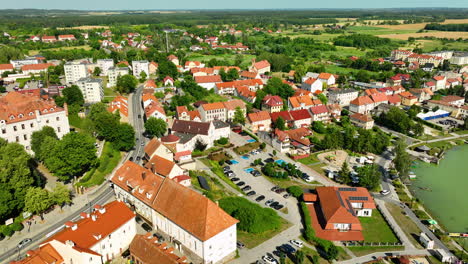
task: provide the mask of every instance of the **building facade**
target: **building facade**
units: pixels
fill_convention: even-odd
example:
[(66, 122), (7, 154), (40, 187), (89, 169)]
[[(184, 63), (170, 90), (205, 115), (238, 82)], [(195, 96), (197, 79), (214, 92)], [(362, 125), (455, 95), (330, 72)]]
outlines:
[(77, 81), (77, 85), (80, 89), (83, 95), (86, 104), (87, 103), (94, 103), (101, 102), (104, 97), (103, 85), (102, 84), (102, 79), (92, 78), (82, 78)]

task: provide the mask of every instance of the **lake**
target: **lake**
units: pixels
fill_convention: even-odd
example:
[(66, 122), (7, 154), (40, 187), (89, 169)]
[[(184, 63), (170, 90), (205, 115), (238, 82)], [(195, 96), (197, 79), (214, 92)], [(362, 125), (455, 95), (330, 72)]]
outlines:
[[(422, 201), (424, 206), (435, 219), (449, 232), (468, 232), (468, 144), (462, 146), (458, 146), (448, 151), (445, 155), (444, 159), (437, 165), (420, 162), (416, 163), (416, 168), (411, 169), (417, 175), (417, 179), (412, 181), (410, 188), (414, 195)], [(418, 187), (429, 188), (429, 190), (423, 190)]]

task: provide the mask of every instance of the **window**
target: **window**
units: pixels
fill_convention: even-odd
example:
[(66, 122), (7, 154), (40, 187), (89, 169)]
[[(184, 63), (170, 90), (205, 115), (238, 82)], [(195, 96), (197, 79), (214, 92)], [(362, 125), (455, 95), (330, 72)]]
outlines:
[(24, 140), (27, 140), (27, 135), (23, 135)]
[(16, 136), (16, 142), (19, 142), (19, 136)]
[(23, 124), (21, 124), (21, 128), (24, 130), (25, 129), (25, 125)]
[(2, 134), (5, 134), (6, 133), (6, 129), (3, 128), (2, 130)]
[(47, 125), (49, 122), (48, 118), (46, 121)]
[(30, 127), (33, 128), (34, 127), (34, 123), (30, 123)]
[(59, 121), (61, 119), (58, 117), (56, 117), (56, 121)]
[(14, 131), (17, 131), (17, 126), (13, 126)]
[(57, 127), (57, 131), (60, 133), (61, 132), (61, 128), (59, 127)]

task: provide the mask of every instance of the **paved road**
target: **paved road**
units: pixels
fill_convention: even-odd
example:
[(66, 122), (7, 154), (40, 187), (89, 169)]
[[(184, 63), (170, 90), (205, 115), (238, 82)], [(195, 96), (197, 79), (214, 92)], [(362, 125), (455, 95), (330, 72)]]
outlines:
[[(143, 136), (144, 128), (143, 114), (143, 110), (141, 102), (141, 99), (143, 88), (141, 84), (131, 96), (131, 100), (129, 100), (130, 104), (131, 104), (130, 109), (130, 115), (129, 119), (135, 130), (135, 135), (137, 140), (136, 142), (135, 149), (130, 155), (135, 163), (140, 163), (142, 161), (137, 161), (137, 157), (144, 157), (144, 144), (142, 147), (142, 143), (145, 144), (149, 140)], [(140, 115), (140, 118), (137, 117)]]
[(14, 245), (9, 249), (4, 252), (0, 257), (0, 263), (7, 263), (13, 260), (19, 256), (22, 257), (24, 253), (31, 249), (36, 247), (46, 238), (52, 235), (57, 232), (63, 228), (65, 222), (70, 221), (76, 220), (80, 218), (79, 214), (90, 209), (93, 205), (98, 204), (103, 204), (112, 199), (113, 199), (113, 191), (106, 183), (100, 187), (99, 194), (88, 204), (79, 208), (73, 213), (50, 226), (46, 229), (30, 237), (33, 242), (27, 246), (23, 248), (18, 253), (18, 248)]
[(370, 261), (389, 256), (410, 255), (416, 256), (420, 255), (424, 255), (426, 256), (431, 254), (428, 250), (421, 250), (413, 249), (411, 250), (397, 251), (383, 252), (379, 252), (355, 258), (353, 258), (349, 260), (337, 262), (337, 263), (342, 264), (356, 264), (368, 262)]

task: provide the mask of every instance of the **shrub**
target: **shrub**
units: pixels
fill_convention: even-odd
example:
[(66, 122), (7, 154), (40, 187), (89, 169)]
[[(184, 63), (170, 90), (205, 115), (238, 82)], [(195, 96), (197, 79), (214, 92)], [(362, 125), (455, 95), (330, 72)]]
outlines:
[(229, 198), (224, 198), (219, 201), (220, 207), (233, 217), (240, 221), (238, 225), (238, 229), (249, 233), (262, 233), (268, 231), (274, 230), (280, 228), (281, 224), (280, 218), (274, 210), (270, 208), (264, 208), (247, 200), (247, 199), (240, 197), (227, 197)]
[(296, 198), (298, 198), (302, 196), (303, 194), (303, 189), (298, 186), (291, 186), (287, 188), (288, 193), (289, 193)]
[(22, 224), (18, 222), (14, 222), (14, 223), (10, 225), (11, 230), (17, 232), (15, 231), (20, 231), (24, 228)]
[(0, 226), (0, 231), (3, 235), (3, 236), (7, 237), (11, 236), (14, 232), (10, 227), (11, 226), (2, 225), (4, 226)]
[(223, 137), (219, 139), (218, 142), (219, 144), (224, 145), (228, 144), (229, 142), (228, 138), (224, 137)]

